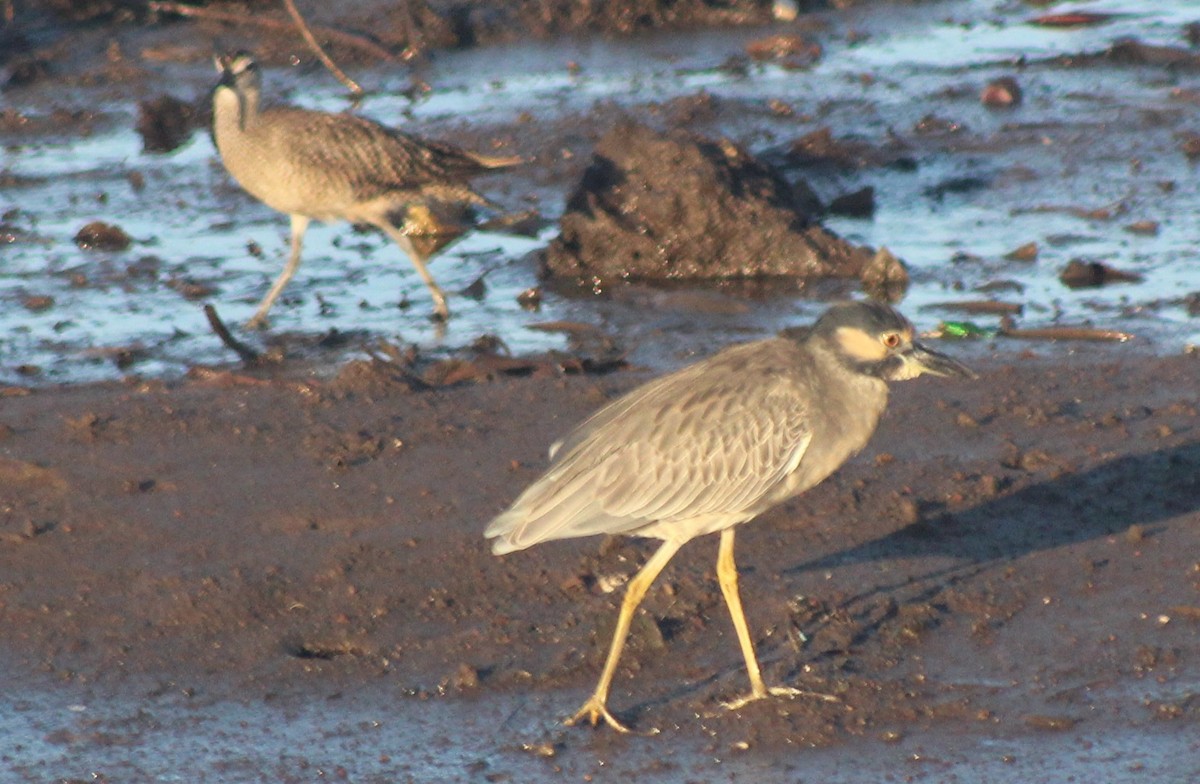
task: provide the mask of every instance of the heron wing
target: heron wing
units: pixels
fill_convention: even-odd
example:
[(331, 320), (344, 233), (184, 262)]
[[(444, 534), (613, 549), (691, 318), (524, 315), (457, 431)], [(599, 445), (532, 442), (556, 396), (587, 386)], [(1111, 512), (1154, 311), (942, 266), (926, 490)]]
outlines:
[(498, 552), (524, 548), (540, 541), (605, 533), (633, 533), (650, 525), (679, 523), (681, 536), (691, 536), (689, 520), (724, 518), (731, 524), (758, 514), (761, 502), (800, 465), (812, 436), (804, 394), (800, 394), (794, 343), (773, 340), (740, 346), (637, 389), (593, 415), (561, 442), (550, 470), (522, 494), (509, 510), (494, 520), (485, 535), (504, 538), (495, 545)]

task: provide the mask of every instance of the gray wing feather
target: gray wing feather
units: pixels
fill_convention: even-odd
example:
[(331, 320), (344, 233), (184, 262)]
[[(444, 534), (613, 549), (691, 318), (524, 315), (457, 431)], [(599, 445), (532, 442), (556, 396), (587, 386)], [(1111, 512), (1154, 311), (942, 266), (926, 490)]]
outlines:
[(524, 548), (541, 541), (603, 533), (631, 533), (652, 524), (677, 522), (686, 528), (686, 521), (712, 515), (747, 518), (761, 510), (757, 507), (799, 464), (812, 436), (802, 395), (796, 395), (797, 378), (774, 365), (744, 361), (772, 349), (787, 350), (772, 340), (733, 349), (641, 387), (597, 412), (558, 444), (551, 468), (486, 529), (487, 537), (501, 537), (493, 547), (498, 553)]

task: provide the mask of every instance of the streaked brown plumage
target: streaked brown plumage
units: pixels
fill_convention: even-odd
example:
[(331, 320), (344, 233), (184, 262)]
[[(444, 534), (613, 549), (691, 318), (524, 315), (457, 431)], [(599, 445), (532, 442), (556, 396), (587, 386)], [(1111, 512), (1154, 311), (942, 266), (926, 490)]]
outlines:
[(270, 307), (298, 268), (304, 233), (311, 220), (329, 221), (340, 220), (372, 225), (383, 231), (405, 251), (430, 290), (438, 317), (449, 316), (445, 298), (410, 240), (396, 225), (410, 208), (488, 204), (464, 182), (474, 175), (520, 163), (520, 158), (484, 156), (401, 132), (360, 117), (281, 106), (260, 111), (261, 79), (254, 59), (245, 53), (216, 61), (222, 77), (213, 94), (213, 135), (224, 165), (237, 182), (254, 197), (291, 217), (292, 241), (287, 265), (246, 326), (262, 326)]

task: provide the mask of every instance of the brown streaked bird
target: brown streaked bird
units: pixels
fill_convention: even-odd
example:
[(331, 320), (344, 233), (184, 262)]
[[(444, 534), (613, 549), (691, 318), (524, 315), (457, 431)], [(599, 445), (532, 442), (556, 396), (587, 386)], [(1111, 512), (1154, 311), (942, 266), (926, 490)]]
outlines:
[(288, 262), (246, 326), (250, 328), (263, 326), (270, 308), (298, 268), (305, 231), (312, 220), (328, 222), (339, 220), (376, 226), (405, 251), (432, 295), (435, 315), (444, 320), (449, 314), (446, 299), (408, 236), (397, 226), (411, 209), (445, 206), (485, 205), (489, 202), (464, 183), (470, 177), (523, 162), (520, 157), (491, 157), (462, 150), (451, 145), (419, 138), (354, 115), (329, 113), (284, 106), (260, 110), (261, 78), (256, 62), (248, 53), (216, 58), (220, 79), (213, 93), (213, 136), (225, 168), (250, 195), (291, 218), (291, 246)]
[(705, 360), (649, 382), (600, 409), (550, 449), (551, 467), (485, 529), (495, 554), (504, 554), (550, 540), (616, 533), (664, 540), (627, 586), (607, 660), (593, 694), (567, 723), (604, 721), (619, 732), (629, 731), (607, 708), (609, 690), (634, 612), (657, 575), (681, 546), (697, 536), (721, 532), (716, 571), (736, 631), (750, 681), (750, 693), (728, 705), (733, 708), (772, 695), (797, 695), (797, 689), (764, 684), (739, 596), (734, 551), (735, 527), (820, 483), (867, 444), (885, 408), (889, 383), (923, 375), (975, 377), (965, 366), (916, 342), (912, 325), (889, 305), (854, 301), (833, 306), (812, 326), (786, 330), (778, 337), (730, 347)]

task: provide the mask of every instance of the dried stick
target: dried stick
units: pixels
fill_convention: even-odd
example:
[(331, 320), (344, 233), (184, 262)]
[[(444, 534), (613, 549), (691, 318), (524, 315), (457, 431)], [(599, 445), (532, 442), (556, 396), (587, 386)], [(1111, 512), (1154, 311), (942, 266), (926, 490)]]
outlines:
[[(152, 0), (147, 7), (152, 11), (173, 14), (180, 16), (242, 25), (251, 24), (274, 30), (293, 30), (295, 23), (257, 15), (253, 16), (216, 9), (188, 5), (170, 0)], [(376, 43), (363, 36), (329, 27), (317, 27), (318, 31), (323, 37), (367, 52), (384, 61), (393, 62), (398, 59), (394, 54)]]
[(330, 72), (350, 91), (353, 96), (361, 96), (364, 92), (360, 85), (347, 76), (327, 54), (317, 41), (303, 17), (295, 6), (294, 0), (283, 0), (283, 4), (295, 23), (305, 41)]
[(258, 361), (260, 354), (240, 341), (234, 338), (218, 315), (213, 305), (207, 304), (202, 308), (213, 331), (225, 345), (237, 353), (244, 363), (252, 364)]

